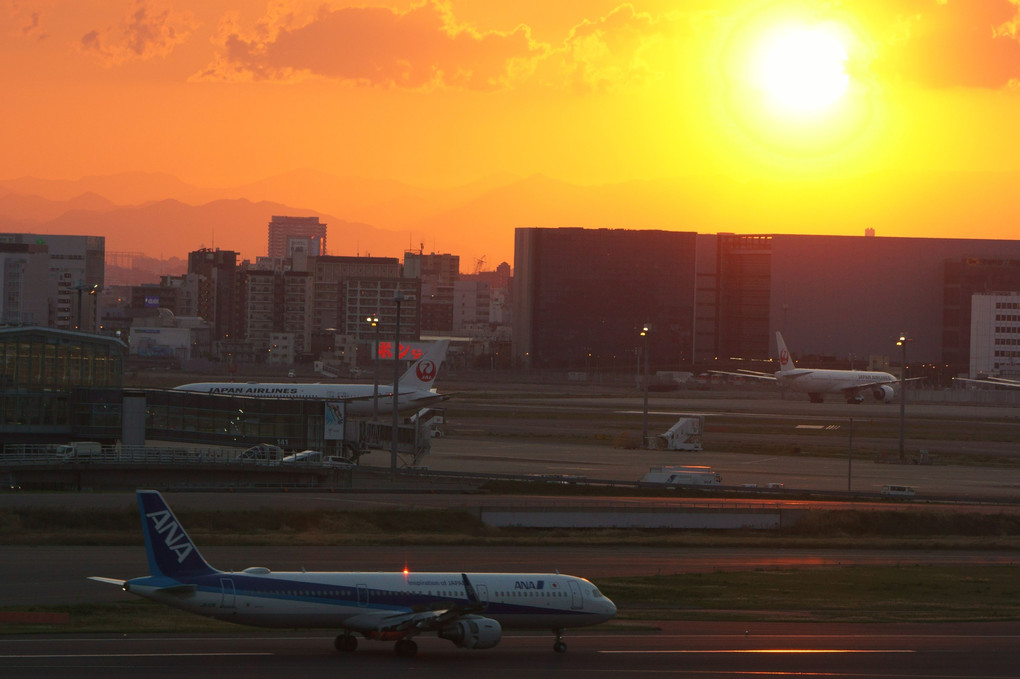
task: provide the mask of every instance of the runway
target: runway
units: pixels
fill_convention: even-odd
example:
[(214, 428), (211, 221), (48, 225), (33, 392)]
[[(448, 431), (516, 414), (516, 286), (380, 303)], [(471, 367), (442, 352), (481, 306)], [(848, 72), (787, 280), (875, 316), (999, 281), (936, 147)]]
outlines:
[(477, 673), (493, 679), (529, 677), (585, 678), (596, 676), (658, 676), (698, 678), (795, 676), (857, 679), (874, 677), (984, 679), (1015, 677), (1020, 661), (1020, 623), (929, 625), (900, 625), (712, 623), (658, 623), (655, 629), (610, 628), (566, 635), (569, 650), (564, 654), (553, 654), (551, 633), (506, 634), (496, 648), (483, 651), (462, 650), (434, 637), (419, 637), (419, 654), (411, 660), (394, 656), (391, 644), (363, 641), (355, 654), (340, 654), (332, 649), (332, 636), (316, 634), (150, 635), (18, 637), (0, 638), (0, 670), (11, 677), (68, 677), (114, 679), (142, 676), (187, 676), (191, 679), (218, 679), (242, 675), (248, 679), (277, 679), (281, 676), (319, 677), (368, 676), (378, 679), (411, 675), (424, 679), (445, 679)]

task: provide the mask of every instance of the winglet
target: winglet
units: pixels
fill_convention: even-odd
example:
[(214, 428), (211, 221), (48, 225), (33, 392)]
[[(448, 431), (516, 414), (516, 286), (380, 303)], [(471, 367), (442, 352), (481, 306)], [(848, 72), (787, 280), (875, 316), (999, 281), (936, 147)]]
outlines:
[(211, 574), (217, 572), (203, 558), (194, 544), (159, 492), (151, 490), (138, 490), (137, 496), (151, 575), (175, 578), (181, 576), (193, 576)]
[(440, 340), (432, 344), (428, 349), (399, 379), (399, 389), (402, 395), (405, 391), (428, 391), (432, 389), (440, 367), (444, 361), (450, 340)]
[(470, 582), (466, 573), (462, 573), (464, 587), (467, 598), (471, 604), (478, 604), (480, 601), (473, 586)]
[(777, 349), (778, 349), (779, 363), (781, 372), (787, 372), (795, 370), (795, 366), (780, 331), (776, 331)]

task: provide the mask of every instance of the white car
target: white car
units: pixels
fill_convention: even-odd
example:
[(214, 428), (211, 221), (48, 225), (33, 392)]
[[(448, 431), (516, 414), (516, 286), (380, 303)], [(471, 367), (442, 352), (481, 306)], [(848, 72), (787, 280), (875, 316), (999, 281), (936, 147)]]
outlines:
[(347, 470), (353, 469), (355, 465), (353, 461), (347, 458), (338, 456), (330, 456), (332, 457), (327, 457), (323, 463), (323, 466), (331, 468)]

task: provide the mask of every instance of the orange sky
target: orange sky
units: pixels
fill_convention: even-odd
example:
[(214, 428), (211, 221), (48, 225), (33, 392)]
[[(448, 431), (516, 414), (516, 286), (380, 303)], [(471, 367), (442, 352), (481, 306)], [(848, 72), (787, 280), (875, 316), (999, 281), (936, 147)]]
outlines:
[[(448, 187), (498, 174), (542, 175), (579, 184), (716, 176), (735, 182), (846, 180), (856, 184), (930, 172), (1017, 172), (1020, 168), (1020, 11), (1015, 0), (672, 0), (561, 0), (335, 1), (325, 0), (0, 0), (0, 75), (5, 97), (0, 112), (0, 180), (25, 176), (66, 179), (136, 170), (170, 173), (203, 187), (236, 185), (298, 168)], [(769, 108), (747, 80), (747, 55), (758, 36), (784, 20), (836, 26), (845, 41), (850, 88), (835, 104), (811, 115)], [(1020, 199), (986, 196), (977, 208), (997, 222), (960, 225), (959, 237), (1014, 237)], [(898, 235), (929, 235), (923, 218)]]

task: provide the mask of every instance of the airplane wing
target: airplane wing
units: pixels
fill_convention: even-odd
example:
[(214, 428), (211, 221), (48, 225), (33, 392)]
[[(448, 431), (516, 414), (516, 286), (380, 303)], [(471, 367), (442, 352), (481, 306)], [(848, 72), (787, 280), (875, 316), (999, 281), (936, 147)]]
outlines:
[(118, 586), (123, 587), (126, 582), (125, 580), (120, 580), (116, 579), (97, 576), (87, 576), (87, 580), (88, 579), (95, 581)]
[(954, 381), (958, 381), (993, 386), (998, 386), (1010, 388), (1020, 388), (1020, 381), (1011, 380), (1006, 378), (994, 378), (976, 379), (953, 377)]
[[(844, 388), (840, 390), (846, 395), (851, 396), (857, 395), (860, 391), (879, 386), (897, 386), (902, 380), (895, 379), (893, 380), (877, 380), (872, 382), (857, 384)], [(923, 377), (906, 378), (907, 382), (922, 380), (927, 378)]]
[(463, 616), (475, 614), (485, 609), (485, 604), (479, 600), (466, 574), (462, 574), (469, 603), (465, 605), (454, 605), (447, 608), (399, 613), (394, 614), (388, 611), (369, 612), (343, 620), (343, 626), (371, 636), (377, 636), (387, 633), (406, 632), (410, 634), (435, 630)]
[(771, 374), (747, 370), (737, 372), (733, 372), (714, 370), (708, 370), (708, 374), (714, 374), (766, 380), (775, 382), (776, 380), (775, 376)]

